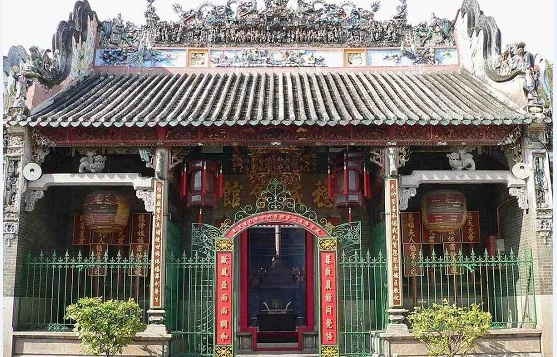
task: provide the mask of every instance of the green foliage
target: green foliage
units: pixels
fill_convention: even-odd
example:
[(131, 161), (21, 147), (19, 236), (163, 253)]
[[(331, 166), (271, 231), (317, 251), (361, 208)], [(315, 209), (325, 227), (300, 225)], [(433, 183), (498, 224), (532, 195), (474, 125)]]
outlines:
[(473, 303), (469, 308), (463, 307), (457, 307), (455, 304), (451, 305), (445, 299), (442, 304), (436, 304), (435, 302), (431, 308), (416, 307), (414, 311), (409, 315), (408, 319), (411, 323), (413, 327), (413, 335), (426, 345), (430, 356), (437, 356), (446, 355), (450, 357), (457, 355), (466, 356), (468, 352), (472, 350), (476, 341), (485, 334), (490, 328), (491, 314), (480, 310), (479, 305)]
[(129, 344), (136, 333), (144, 330), (145, 326), (142, 322), (141, 315), (142, 311), (137, 303), (132, 299), (125, 301), (120, 301), (110, 300), (103, 302), (100, 297), (94, 298), (81, 298), (77, 303), (67, 307), (65, 318), (77, 321), (74, 328), (85, 347), (85, 352), (96, 355), (103, 354), (108, 357), (113, 356), (122, 352), (123, 348)]

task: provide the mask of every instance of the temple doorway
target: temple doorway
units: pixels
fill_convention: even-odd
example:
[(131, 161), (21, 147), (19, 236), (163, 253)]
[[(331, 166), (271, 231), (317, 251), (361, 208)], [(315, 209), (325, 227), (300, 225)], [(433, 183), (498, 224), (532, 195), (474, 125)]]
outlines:
[(314, 327), (314, 236), (303, 228), (289, 225), (274, 224), (257, 226), (248, 229), (242, 234), (241, 255), (241, 277), (240, 308), (242, 331), (252, 331), (253, 350), (279, 351), (284, 350), (301, 350), (303, 346), (302, 335), (303, 331), (312, 331)]

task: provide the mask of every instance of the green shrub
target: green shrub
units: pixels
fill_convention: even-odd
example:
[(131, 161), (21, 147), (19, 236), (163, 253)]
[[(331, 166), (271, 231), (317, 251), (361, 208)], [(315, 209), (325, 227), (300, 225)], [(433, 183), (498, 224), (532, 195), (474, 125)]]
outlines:
[(438, 356), (445, 355), (451, 357), (458, 355), (465, 356), (472, 350), (476, 341), (484, 335), (490, 328), (491, 314), (480, 310), (479, 305), (473, 303), (469, 308), (463, 307), (457, 307), (455, 304), (451, 305), (445, 299), (442, 304), (438, 304), (434, 303), (431, 308), (416, 307), (414, 311), (409, 315), (408, 319), (412, 325), (413, 329), (413, 335), (419, 340), (425, 344), (430, 356)]
[(120, 301), (110, 300), (103, 302), (101, 298), (82, 298), (75, 304), (67, 306), (65, 319), (71, 319), (76, 321), (74, 331), (78, 332), (79, 337), (85, 347), (85, 352), (96, 355), (103, 354), (108, 357), (122, 353), (123, 348), (129, 344), (136, 333), (144, 330), (146, 325), (142, 323), (141, 315), (142, 311), (137, 303), (132, 299), (125, 301)]

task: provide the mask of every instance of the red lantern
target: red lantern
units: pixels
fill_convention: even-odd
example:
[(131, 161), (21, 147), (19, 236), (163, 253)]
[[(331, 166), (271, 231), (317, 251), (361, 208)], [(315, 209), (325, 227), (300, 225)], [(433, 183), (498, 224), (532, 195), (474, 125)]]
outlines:
[(93, 232), (104, 233), (112, 233), (122, 231), (127, 225), (130, 209), (128, 200), (124, 195), (109, 191), (96, 191), (86, 196), (84, 208), (84, 219), (86, 227)]
[(467, 215), (466, 199), (462, 193), (452, 190), (437, 190), (426, 193), (422, 198), (421, 205), (422, 218), (424, 226), (432, 231), (439, 232), (451, 232), (460, 228), (465, 224)]
[(188, 180), (186, 185), (187, 189), (187, 206), (210, 207), (215, 207), (217, 194), (216, 189), (218, 165), (215, 162), (207, 160), (194, 160), (187, 163), (187, 176)]
[(333, 199), (334, 204), (337, 208), (342, 207), (361, 206), (363, 202), (363, 197), (361, 183), (361, 178), (363, 163), (363, 154), (360, 152), (349, 152), (344, 154), (343, 159), (337, 160), (334, 164), (335, 182), (334, 186)]

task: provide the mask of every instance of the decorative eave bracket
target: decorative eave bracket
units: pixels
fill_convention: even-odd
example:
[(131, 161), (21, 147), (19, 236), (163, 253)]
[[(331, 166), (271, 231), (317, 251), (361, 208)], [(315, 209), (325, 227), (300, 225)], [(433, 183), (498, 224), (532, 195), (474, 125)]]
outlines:
[(521, 209), (525, 210), (529, 208), (527, 197), (526, 184), (526, 180), (515, 177), (509, 170), (489, 170), (467, 171), (458, 171), (448, 170), (430, 171), (414, 170), (411, 175), (400, 176), (399, 201), (399, 206), (400, 210), (406, 210), (408, 207), (408, 202), (410, 198), (416, 195), (418, 186), (423, 183), (452, 184), (484, 184), (505, 183), (509, 189), (509, 194), (517, 198), (518, 204)]
[(136, 196), (144, 201), (146, 211), (150, 212), (154, 212), (154, 201), (153, 178), (143, 177), (135, 173), (83, 173), (79, 174), (45, 174), (39, 179), (35, 181), (29, 181), (23, 199), (25, 203), (25, 211), (33, 211), (36, 202), (44, 196), (44, 192), (51, 186), (132, 186), (136, 192)]

